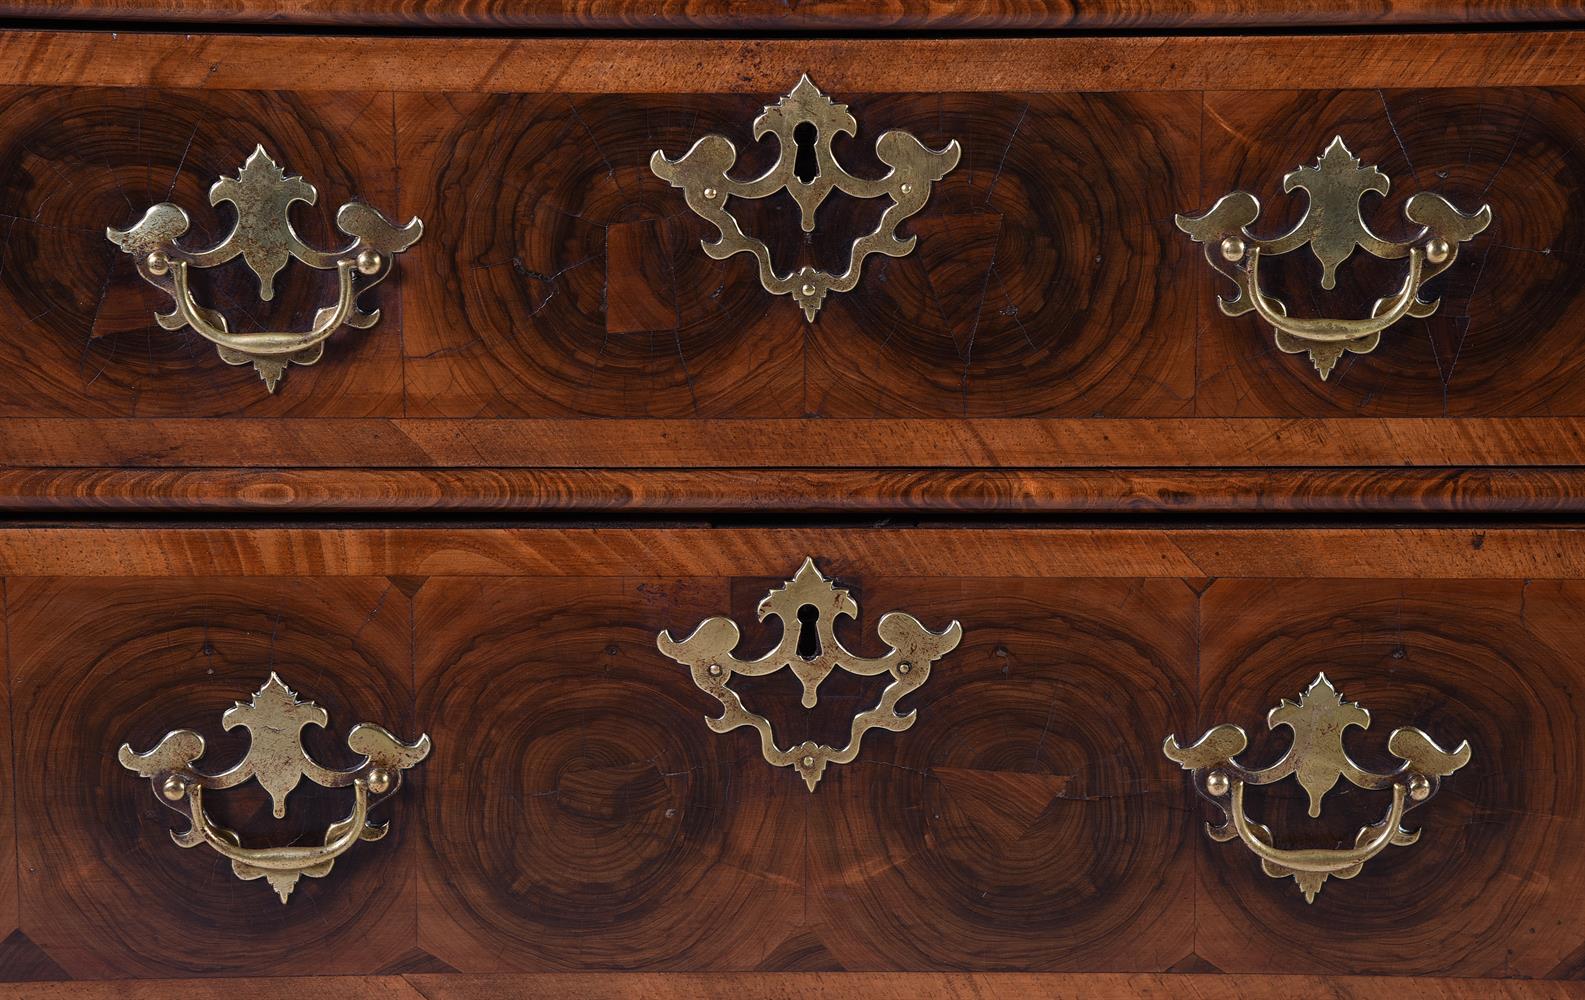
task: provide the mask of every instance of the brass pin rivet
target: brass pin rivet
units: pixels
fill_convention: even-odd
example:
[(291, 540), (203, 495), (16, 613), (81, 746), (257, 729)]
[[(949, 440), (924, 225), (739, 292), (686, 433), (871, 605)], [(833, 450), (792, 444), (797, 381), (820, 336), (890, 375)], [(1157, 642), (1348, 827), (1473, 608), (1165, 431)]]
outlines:
[(356, 266), (359, 272), (365, 275), (374, 275), (379, 271), (383, 263), (380, 254), (376, 251), (365, 249), (358, 254), (356, 260)]
[(161, 786), (161, 793), (166, 800), (173, 801), (179, 801), (186, 797), (188, 789), (188, 782), (182, 777), (174, 774), (167, 776)]
[(1439, 264), (1447, 260), (1451, 252), (1450, 244), (1445, 239), (1435, 238), (1427, 242), (1425, 250), (1426, 259), (1432, 263)]
[(368, 773), (367, 782), (369, 790), (376, 794), (383, 794), (390, 789), (392, 782), (392, 776), (388, 771), (382, 768), (375, 768)]
[(1247, 249), (1243, 240), (1236, 237), (1227, 237), (1220, 243), (1220, 251), (1225, 260), (1236, 262), (1244, 258)]
[(910, 672), (912, 668), (911, 662), (904, 661), (899, 664), (898, 671), (899, 674), (906, 674)]
[(815, 760), (812, 755), (807, 755), (802, 758), (802, 767), (809, 768), (813, 767)]
[(801, 286), (801, 294), (807, 297), (814, 295), (816, 290), (814, 285), (807, 283)]
[(1414, 774), (1408, 782), (1408, 796), (1415, 801), (1424, 801), (1429, 797), (1431, 790), (1430, 782), (1424, 775)]
[(170, 271), (170, 263), (168, 255), (161, 251), (153, 251), (146, 256), (146, 267), (151, 274), (163, 276)]
[(713, 663), (708, 666), (707, 672), (712, 676), (720, 676), (722, 672), (722, 669), (719, 664)]
[(901, 194), (909, 194), (912, 192), (913, 188), (912, 184), (905, 182), (900, 187)]
[(1206, 790), (1214, 797), (1220, 797), (1226, 794), (1230, 788), (1230, 780), (1225, 772), (1218, 770), (1214, 770), (1206, 776)]
[(713, 187), (705, 187), (702, 192), (705, 199), (710, 200), (715, 200), (718, 195), (718, 191)]

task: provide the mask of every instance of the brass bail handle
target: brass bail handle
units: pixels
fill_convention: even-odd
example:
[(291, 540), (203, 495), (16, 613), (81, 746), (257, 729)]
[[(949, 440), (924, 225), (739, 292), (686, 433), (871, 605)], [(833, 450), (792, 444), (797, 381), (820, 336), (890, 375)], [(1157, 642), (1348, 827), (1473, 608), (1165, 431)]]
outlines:
[[(106, 228), (108, 239), (134, 258), (141, 278), (172, 296), (173, 309), (154, 316), (160, 327), (174, 332), (188, 327), (214, 344), (221, 359), (231, 365), (252, 364), (272, 394), (288, 364), (311, 365), (322, 359), (325, 342), (344, 325), (367, 330), (380, 319), (379, 309), (365, 311), (357, 305), (360, 296), (388, 276), (397, 257), (421, 237), (424, 225), (416, 217), (399, 227), (362, 202), (348, 201), (337, 210), (336, 226), (353, 241), (341, 250), (326, 252), (310, 247), (297, 235), (287, 214), (293, 202), (316, 203), (318, 190), (299, 176), (286, 174), (259, 144), (234, 177), (221, 178), (210, 189), (210, 204), (232, 203), (237, 217), (230, 232), (213, 248), (190, 250), (177, 242), (189, 229), (188, 213), (173, 203), (150, 206), (140, 221), (125, 230)], [(191, 285), (191, 270), (218, 267), (240, 256), (258, 278), (260, 300), (273, 300), (275, 275), (292, 259), (318, 270), (336, 270), (338, 282), (337, 302), (318, 310), (309, 330), (238, 333), (231, 331), (224, 316), (197, 303)]]
[(378, 840), (385, 832), (383, 827), (366, 829), (369, 783), (366, 778), (354, 781), (355, 799), (353, 813), (327, 831), (322, 847), (303, 847), (243, 848), (234, 832), (213, 823), (204, 811), (202, 801), (203, 785), (195, 782), (188, 785), (187, 792), (192, 829), (197, 830), (204, 843), (228, 859), (250, 868), (262, 871), (302, 874), (325, 865), (342, 855), (361, 839)]
[[(386, 835), (387, 825), (368, 822), (369, 809), (399, 789), (403, 772), (426, 759), (431, 747), (427, 734), (409, 745), (375, 724), (361, 723), (348, 732), (347, 747), (364, 758), (362, 764), (347, 770), (327, 768), (314, 761), (301, 744), (301, 732), (307, 725), (328, 726), (328, 714), (311, 701), (303, 701), (273, 673), (247, 703), (239, 702), (223, 714), (223, 728), (245, 727), (250, 735), (249, 751), (236, 765), (219, 773), (202, 772), (194, 766), (206, 749), (202, 736), (193, 730), (170, 731), (153, 749), (139, 754), (123, 743), (117, 755), (121, 765), (147, 779), (159, 801), (189, 818), (189, 829), (170, 834), (177, 845), (190, 849), (204, 844), (232, 862), (233, 873), (241, 880), (265, 879), (284, 905), (301, 877), (323, 878), (331, 872), (335, 860), (361, 841), (377, 841)], [(271, 795), (275, 817), (285, 817), (287, 795), (305, 778), (325, 788), (352, 788), (354, 800), (350, 815), (330, 825), (320, 846), (245, 847), (237, 833), (213, 822), (204, 808), (204, 792), (225, 790), (254, 779)]]
[[(1386, 196), (1391, 180), (1374, 166), (1364, 166), (1338, 136), (1312, 166), (1300, 167), (1284, 176), (1283, 191), (1304, 190), (1309, 198), (1304, 216), (1290, 231), (1267, 239), (1249, 231), (1262, 212), (1259, 200), (1245, 190), (1223, 195), (1203, 216), (1176, 215), (1176, 225), (1204, 247), (1204, 256), (1213, 269), (1233, 282), (1235, 294), (1217, 301), (1224, 315), (1237, 316), (1252, 311), (1273, 328), (1276, 346), (1285, 353), (1308, 353), (1319, 376), (1326, 381), (1344, 351), (1363, 355), (1376, 349), (1383, 333), (1405, 318), (1427, 318), (1437, 310), (1440, 300), (1420, 298), (1423, 286), (1455, 263), (1460, 245), (1487, 229), (1493, 216), (1485, 204), (1472, 214), (1464, 214), (1439, 194), (1419, 191), (1404, 206), (1405, 217), (1420, 229), (1404, 241), (1390, 242), (1373, 233), (1363, 218), (1361, 200), (1367, 191)], [(1377, 300), (1368, 318), (1292, 317), (1285, 303), (1259, 287), (1260, 261), (1309, 246), (1322, 268), (1321, 285), (1326, 291), (1335, 288), (1337, 268), (1359, 248), (1383, 260), (1408, 260), (1407, 275), (1397, 294)]]
[(1256, 313), (1279, 332), (1316, 344), (1331, 344), (1353, 342), (1385, 330), (1409, 314), (1422, 283), (1422, 264), (1426, 258), (1426, 251), (1417, 245), (1410, 250), (1408, 274), (1398, 294), (1391, 299), (1378, 300), (1372, 317), (1364, 319), (1297, 318), (1287, 316), (1278, 302), (1263, 293), (1259, 285), (1258, 268), (1261, 252), (1258, 246), (1248, 250), (1248, 283)]
[[(1298, 872), (1317, 873), (1352, 877), (1340, 874), (1354, 868), (1356, 873), (1361, 865), (1378, 854), (1391, 843), (1398, 832), (1409, 793), (1406, 782), (1393, 782), (1391, 807), (1386, 817), (1378, 823), (1362, 828), (1352, 849), (1279, 849), (1272, 844), (1269, 830), (1251, 824), (1244, 810), (1245, 781), (1230, 777), (1221, 772), (1213, 772), (1206, 779), (1207, 792), (1218, 786), (1226, 788), (1231, 798), (1229, 809), (1237, 835), (1247, 848), (1264, 862)], [(1414, 776), (1422, 783), (1424, 776)]]
[[(1443, 750), (1421, 730), (1405, 727), (1392, 731), (1387, 749), (1403, 763), (1385, 774), (1364, 770), (1348, 756), (1342, 740), (1348, 727), (1369, 728), (1370, 713), (1357, 704), (1345, 701), (1324, 674), (1320, 674), (1296, 701), (1284, 700), (1268, 714), (1268, 728), (1287, 727), (1293, 732), (1292, 745), (1275, 764), (1255, 769), (1236, 759), (1248, 746), (1245, 730), (1229, 723), (1214, 727), (1189, 747), (1180, 746), (1175, 736), (1166, 737), (1164, 755), (1192, 773), (1193, 788), (1222, 811), (1223, 823), (1207, 825), (1207, 835), (1217, 843), (1237, 839), (1260, 860), (1264, 872), (1272, 878), (1293, 877), (1308, 902), (1313, 902), (1328, 878), (1350, 879), (1360, 874), (1365, 864), (1390, 846), (1412, 846), (1421, 834), (1401, 826), (1406, 813), (1431, 799), (1443, 779), (1468, 763), (1472, 752), (1467, 740), (1451, 752)], [(1270, 829), (1249, 819), (1245, 807), (1246, 786), (1272, 784), (1292, 775), (1308, 793), (1310, 817), (1320, 817), (1324, 796), (1342, 779), (1362, 789), (1391, 791), (1390, 805), (1381, 820), (1361, 827), (1351, 849), (1299, 849), (1278, 847)]]

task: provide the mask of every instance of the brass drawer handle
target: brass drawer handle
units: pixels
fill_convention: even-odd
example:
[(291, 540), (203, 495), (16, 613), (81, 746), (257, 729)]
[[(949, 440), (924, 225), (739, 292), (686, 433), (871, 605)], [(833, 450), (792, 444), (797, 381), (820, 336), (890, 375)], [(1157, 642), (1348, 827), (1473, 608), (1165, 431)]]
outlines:
[[(723, 135), (706, 135), (674, 161), (655, 149), (650, 162), (653, 173), (683, 191), (689, 208), (720, 231), (718, 241), (701, 243), (712, 259), (722, 260), (741, 252), (755, 256), (762, 285), (770, 293), (791, 295), (812, 323), (828, 291), (849, 292), (859, 284), (863, 260), (874, 252), (897, 258), (912, 252), (918, 237), (897, 238), (896, 227), (926, 206), (933, 186), (957, 165), (962, 151), (955, 139), (939, 150), (930, 150), (910, 133), (896, 129), (882, 134), (874, 147), (878, 159), (892, 169), (876, 180), (855, 177), (837, 162), (830, 146), (837, 133), (857, 134), (857, 123), (845, 105), (834, 103), (806, 75), (776, 104), (767, 106), (752, 124), (755, 140), (774, 133), (778, 142), (778, 160), (757, 178), (738, 180), (727, 175), (738, 159), (734, 144)], [(852, 243), (847, 270), (838, 276), (807, 266), (786, 274), (778, 274), (765, 241), (746, 235), (726, 205), (731, 197), (761, 199), (786, 189), (800, 207), (802, 232), (814, 232), (816, 211), (834, 189), (863, 200), (886, 196), (892, 200), (873, 231)], [(799, 161), (802, 142), (805, 166), (800, 177)]]
[[(394, 794), (401, 784), (402, 771), (426, 759), (431, 745), (427, 734), (407, 745), (376, 724), (355, 725), (346, 738), (348, 747), (366, 758), (359, 766), (344, 771), (322, 767), (308, 755), (301, 742), (301, 731), (306, 725), (328, 726), (328, 714), (312, 702), (303, 702), (273, 673), (247, 704), (239, 702), (223, 714), (223, 728), (229, 730), (239, 725), (249, 729), (250, 747), (243, 759), (228, 770), (213, 774), (196, 770), (193, 765), (206, 751), (202, 735), (186, 729), (171, 732), (147, 753), (137, 753), (124, 743), (117, 752), (120, 764), (148, 779), (158, 800), (192, 820), (189, 830), (171, 833), (177, 845), (189, 848), (205, 844), (232, 861), (233, 872), (240, 880), (266, 879), (284, 905), (301, 876), (325, 877), (336, 859), (361, 840), (374, 841), (384, 837), (388, 825), (367, 823), (368, 808)], [(237, 833), (214, 823), (203, 809), (203, 791), (229, 789), (253, 778), (271, 794), (275, 818), (285, 817), (286, 798), (304, 776), (326, 788), (354, 788), (354, 803), (351, 815), (330, 825), (320, 847), (244, 848)]]
[[(1299, 168), (1284, 176), (1284, 192), (1305, 189), (1309, 200), (1304, 216), (1289, 232), (1266, 240), (1247, 231), (1262, 211), (1256, 196), (1240, 190), (1221, 197), (1209, 211), (1199, 216), (1176, 215), (1176, 225), (1205, 247), (1205, 257), (1212, 267), (1235, 283), (1236, 295), (1218, 300), (1222, 313), (1236, 317), (1252, 310), (1274, 328), (1277, 348), (1289, 354), (1307, 351), (1322, 380), (1326, 380), (1344, 350), (1361, 354), (1375, 350), (1383, 331), (1405, 317), (1427, 318), (1436, 311), (1440, 300), (1423, 301), (1418, 295), (1425, 282), (1444, 272), (1457, 258), (1459, 245), (1485, 230), (1493, 218), (1488, 205), (1467, 216), (1438, 194), (1421, 191), (1407, 200), (1404, 215), (1422, 228), (1406, 242), (1389, 242), (1370, 231), (1361, 214), (1360, 200), (1366, 192), (1388, 193), (1390, 179), (1374, 166), (1363, 167), (1338, 135), (1313, 166)], [(1409, 259), (1408, 274), (1399, 293), (1376, 301), (1369, 319), (1291, 318), (1284, 303), (1259, 289), (1258, 270), (1262, 257), (1285, 254), (1309, 245), (1322, 267), (1322, 288), (1334, 289), (1336, 270), (1358, 247), (1383, 260)]]
[[(878, 636), (892, 648), (886, 655), (872, 659), (856, 656), (845, 649), (833, 634), (837, 617), (857, 618), (859, 608), (849, 592), (825, 578), (807, 557), (793, 578), (767, 594), (758, 607), (758, 620), (776, 617), (783, 631), (776, 647), (755, 660), (742, 660), (732, 655), (741, 635), (737, 624), (727, 617), (705, 619), (687, 638), (677, 641), (665, 630), (656, 639), (661, 652), (689, 668), (695, 685), (721, 702), (723, 715), (705, 720), (714, 732), (723, 734), (744, 725), (758, 730), (763, 757), (774, 766), (795, 768), (813, 793), (829, 763), (845, 764), (857, 759), (863, 734), (875, 727), (902, 733), (917, 720), (917, 710), (900, 716), (896, 711), (898, 700), (927, 681), (932, 663), (958, 646), (963, 631), (956, 620), (940, 633), (931, 632), (909, 614), (895, 611), (884, 614), (876, 625)], [(778, 747), (768, 718), (748, 710), (728, 684), (733, 675), (762, 676), (789, 668), (802, 684), (802, 707), (816, 707), (819, 686), (837, 667), (861, 676), (891, 675), (876, 707), (857, 714), (852, 721), (848, 745), (839, 750), (809, 740), (785, 750)], [(808, 654), (800, 653), (806, 607), (814, 610), (817, 645)]]
[[(1348, 880), (1359, 874), (1364, 864), (1390, 845), (1407, 846), (1419, 840), (1419, 832), (1402, 829), (1403, 814), (1429, 800), (1440, 787), (1441, 779), (1469, 763), (1472, 751), (1466, 740), (1451, 752), (1442, 750), (1429, 736), (1415, 728), (1398, 728), (1389, 735), (1388, 749), (1404, 763), (1389, 773), (1368, 772), (1351, 760), (1342, 743), (1347, 727), (1369, 728), (1371, 714), (1357, 703), (1346, 702), (1321, 673), (1296, 702), (1285, 700), (1268, 714), (1268, 729), (1286, 725), (1293, 733), (1293, 743), (1278, 762), (1264, 769), (1252, 769), (1234, 759), (1248, 746), (1244, 729), (1229, 723), (1212, 728), (1190, 747), (1180, 747), (1175, 736), (1166, 737), (1164, 754), (1192, 773), (1193, 787), (1223, 811), (1225, 821), (1219, 826), (1207, 825), (1207, 834), (1218, 843), (1237, 838), (1261, 860), (1264, 873), (1274, 878), (1292, 876), (1310, 903), (1330, 876)], [(1249, 820), (1244, 809), (1244, 787), (1272, 783), (1294, 775), (1308, 794), (1310, 817), (1320, 817), (1323, 798), (1342, 777), (1364, 790), (1391, 789), (1391, 805), (1382, 820), (1359, 829), (1353, 849), (1279, 849), (1269, 828)]]
[[(412, 246), (422, 235), (423, 225), (416, 217), (400, 228), (363, 202), (347, 202), (337, 211), (337, 227), (354, 241), (342, 250), (326, 253), (307, 246), (294, 231), (287, 211), (293, 202), (316, 203), (317, 190), (298, 175), (288, 176), (258, 145), (234, 178), (221, 178), (210, 188), (210, 203), (231, 202), (238, 215), (230, 234), (208, 250), (187, 250), (176, 242), (189, 229), (189, 217), (181, 207), (163, 202), (148, 209), (141, 220), (127, 230), (107, 229), (107, 237), (135, 259), (140, 276), (172, 296), (175, 309), (155, 317), (162, 328), (173, 331), (188, 327), (216, 345), (220, 358), (230, 365), (252, 364), (272, 394), (288, 363), (311, 365), (323, 356), (324, 342), (343, 325), (367, 330), (379, 320), (380, 310), (362, 311), (356, 303), (360, 295), (389, 275), (395, 256)], [(220, 266), (240, 256), (258, 278), (261, 301), (273, 300), (275, 275), (293, 258), (315, 269), (337, 271), (338, 289), (336, 304), (319, 309), (308, 332), (231, 333), (224, 316), (197, 303), (190, 287), (190, 269)]]

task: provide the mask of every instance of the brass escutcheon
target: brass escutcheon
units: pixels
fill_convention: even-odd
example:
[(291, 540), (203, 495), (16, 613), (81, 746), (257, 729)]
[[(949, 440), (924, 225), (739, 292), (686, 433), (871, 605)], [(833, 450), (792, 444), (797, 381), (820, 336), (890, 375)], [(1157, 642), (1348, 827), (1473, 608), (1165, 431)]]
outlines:
[[(741, 634), (733, 620), (715, 616), (704, 621), (686, 639), (674, 640), (666, 630), (656, 640), (661, 652), (689, 668), (694, 684), (721, 702), (723, 715), (705, 720), (715, 733), (726, 733), (741, 726), (751, 726), (759, 732), (763, 756), (771, 765), (793, 767), (813, 793), (829, 763), (846, 764), (858, 758), (862, 736), (873, 727), (900, 733), (915, 724), (917, 710), (900, 716), (896, 711), (897, 701), (926, 682), (933, 663), (959, 645), (962, 629), (956, 620), (940, 633), (931, 632), (909, 614), (893, 611), (880, 617), (876, 632), (892, 651), (872, 660), (848, 652), (833, 635), (837, 617), (857, 618), (859, 607), (848, 592), (823, 576), (808, 557), (792, 579), (769, 593), (758, 605), (758, 620), (776, 616), (783, 632), (775, 648), (755, 660), (742, 660), (733, 655)], [(816, 707), (819, 686), (837, 667), (861, 676), (892, 675), (875, 708), (858, 713), (852, 721), (848, 745), (840, 750), (810, 741), (784, 750), (777, 746), (769, 719), (748, 710), (728, 684), (733, 675), (762, 676), (789, 668), (802, 685), (802, 707)], [(798, 653), (804, 625), (798, 613), (807, 605), (817, 612), (818, 651), (807, 657)]]
[[(1247, 747), (1247, 734), (1237, 725), (1223, 724), (1210, 730), (1191, 746), (1180, 747), (1175, 736), (1166, 737), (1165, 755), (1191, 772), (1193, 788), (1223, 811), (1222, 825), (1207, 824), (1207, 834), (1218, 843), (1237, 838), (1261, 860), (1263, 871), (1274, 879), (1291, 876), (1311, 903), (1329, 877), (1353, 879), (1365, 863), (1389, 846), (1408, 846), (1419, 840), (1419, 831), (1407, 831), (1401, 825), (1404, 814), (1428, 801), (1440, 787), (1441, 779), (1467, 764), (1472, 754), (1467, 740), (1450, 753), (1443, 750), (1421, 730), (1407, 727), (1392, 731), (1387, 749), (1404, 763), (1388, 774), (1363, 770), (1346, 754), (1342, 735), (1350, 726), (1369, 727), (1371, 714), (1361, 706), (1343, 700), (1323, 672), (1295, 702), (1285, 699), (1267, 715), (1268, 728), (1289, 727), (1294, 742), (1274, 765), (1254, 770), (1234, 759)], [(1268, 785), (1292, 775), (1308, 793), (1310, 817), (1320, 817), (1323, 799), (1341, 777), (1366, 790), (1391, 789), (1391, 803), (1383, 820), (1361, 828), (1351, 849), (1279, 849), (1269, 828), (1248, 818), (1243, 804), (1246, 785)]]
[[(876, 180), (855, 177), (836, 161), (830, 144), (839, 132), (856, 137), (858, 124), (845, 105), (834, 103), (805, 75), (778, 103), (766, 107), (752, 125), (755, 140), (774, 133), (778, 143), (778, 160), (761, 176), (743, 181), (727, 176), (737, 159), (736, 146), (722, 135), (706, 135), (675, 161), (656, 149), (649, 162), (653, 173), (683, 191), (688, 208), (720, 230), (718, 240), (701, 244), (712, 259), (722, 260), (741, 252), (755, 256), (762, 285), (770, 293), (791, 295), (812, 323), (829, 291), (848, 292), (858, 285), (864, 258), (873, 253), (902, 258), (913, 250), (918, 237), (897, 238), (898, 225), (925, 207), (933, 185), (957, 165), (962, 151), (955, 139), (940, 150), (930, 150), (908, 132), (892, 129), (881, 136), (875, 145), (876, 157), (891, 169)], [(838, 276), (807, 266), (783, 275), (777, 272), (765, 242), (745, 234), (727, 206), (731, 198), (761, 199), (786, 189), (800, 207), (802, 232), (814, 232), (817, 210), (834, 189), (863, 200), (886, 196), (891, 200), (875, 229), (852, 243), (847, 269)], [(799, 126), (813, 127), (814, 176), (806, 181), (796, 173)]]
[[(1230, 298), (1217, 298), (1222, 312), (1231, 317), (1253, 311), (1274, 328), (1277, 348), (1287, 353), (1307, 352), (1321, 379), (1326, 380), (1344, 351), (1362, 354), (1375, 350), (1384, 331), (1405, 317), (1429, 318), (1439, 306), (1439, 300), (1424, 301), (1418, 296), (1424, 284), (1450, 267), (1457, 258), (1459, 245), (1485, 230), (1493, 218), (1488, 205), (1467, 216), (1437, 193), (1415, 193), (1404, 205), (1404, 215), (1421, 229), (1404, 242), (1387, 242), (1372, 232), (1362, 218), (1360, 202), (1367, 191), (1387, 195), (1390, 179), (1374, 166), (1364, 167), (1337, 136), (1313, 166), (1300, 167), (1284, 176), (1284, 192), (1303, 189), (1310, 199), (1304, 215), (1290, 232), (1265, 240), (1247, 229), (1260, 216), (1261, 206), (1255, 195), (1239, 190), (1222, 197), (1201, 216), (1176, 215), (1176, 225), (1203, 246), (1206, 259), (1214, 269), (1234, 282), (1237, 292)], [(1337, 269), (1358, 247), (1384, 260), (1408, 259), (1407, 273), (1399, 291), (1376, 302), (1368, 319), (1291, 318), (1284, 302), (1260, 290), (1259, 269), (1261, 259), (1288, 253), (1308, 245), (1322, 266), (1322, 289), (1334, 289)]]
[[(293, 202), (316, 203), (318, 190), (299, 176), (286, 174), (259, 145), (234, 178), (221, 178), (209, 189), (211, 206), (230, 201), (238, 214), (232, 230), (219, 244), (206, 250), (188, 250), (176, 242), (189, 229), (189, 217), (181, 207), (167, 202), (152, 206), (137, 223), (125, 230), (107, 228), (107, 237), (134, 258), (139, 275), (173, 297), (174, 311), (154, 317), (162, 328), (173, 332), (188, 326), (215, 345), (222, 360), (231, 365), (252, 364), (272, 394), (288, 364), (310, 365), (322, 359), (325, 341), (343, 325), (366, 330), (378, 322), (380, 310), (362, 311), (357, 298), (389, 275), (396, 255), (411, 247), (423, 233), (423, 225), (416, 217), (400, 228), (360, 201), (345, 202), (337, 212), (336, 226), (354, 241), (343, 250), (325, 253), (305, 245), (292, 227), (288, 212)], [(190, 270), (222, 265), (240, 256), (258, 278), (261, 301), (273, 300), (275, 275), (293, 258), (315, 269), (337, 271), (338, 291), (336, 304), (319, 309), (308, 332), (231, 333), (224, 316), (197, 303), (190, 284)]]
[[(404, 772), (426, 758), (431, 745), (427, 734), (408, 745), (377, 725), (361, 723), (348, 732), (347, 746), (365, 758), (360, 765), (345, 771), (322, 767), (308, 755), (300, 740), (305, 725), (328, 726), (328, 714), (312, 702), (302, 702), (274, 672), (248, 703), (237, 702), (223, 714), (222, 726), (226, 731), (241, 725), (249, 731), (250, 749), (236, 765), (220, 773), (201, 772), (192, 766), (205, 752), (203, 736), (189, 729), (170, 732), (150, 751), (139, 754), (123, 743), (117, 755), (122, 766), (148, 779), (158, 801), (190, 818), (190, 829), (170, 835), (179, 846), (190, 848), (204, 843), (231, 861), (234, 874), (241, 880), (265, 879), (285, 904), (301, 876), (322, 878), (331, 872), (335, 860), (358, 842), (380, 840), (388, 825), (367, 822), (368, 809), (397, 792)], [(352, 814), (328, 827), (321, 847), (245, 848), (235, 832), (213, 823), (203, 808), (203, 792), (233, 788), (253, 778), (270, 794), (275, 818), (285, 817), (287, 796), (304, 776), (326, 788), (354, 788)]]

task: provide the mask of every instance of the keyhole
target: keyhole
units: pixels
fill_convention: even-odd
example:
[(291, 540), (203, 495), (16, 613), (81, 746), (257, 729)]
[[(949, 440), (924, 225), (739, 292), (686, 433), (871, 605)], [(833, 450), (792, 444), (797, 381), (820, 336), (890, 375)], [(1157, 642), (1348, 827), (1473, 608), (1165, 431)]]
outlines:
[(801, 658), (811, 660), (819, 656), (821, 652), (821, 643), (817, 627), (820, 612), (815, 606), (806, 604), (798, 608), (797, 617), (801, 626), (796, 651)]
[(795, 176), (801, 181), (807, 184), (815, 180), (819, 174), (819, 168), (815, 145), (818, 139), (818, 129), (812, 122), (802, 122), (795, 127), (793, 137), (796, 147), (794, 170)]

